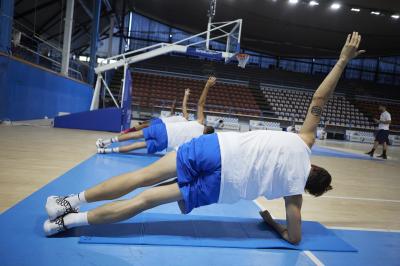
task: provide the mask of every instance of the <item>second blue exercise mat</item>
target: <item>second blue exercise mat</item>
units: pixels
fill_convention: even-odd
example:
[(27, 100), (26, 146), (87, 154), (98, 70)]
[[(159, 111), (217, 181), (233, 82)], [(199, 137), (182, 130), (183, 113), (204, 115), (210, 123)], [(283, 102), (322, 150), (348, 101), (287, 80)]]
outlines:
[(216, 247), (233, 248), (247, 248), (251, 249), (262, 248), (282, 248), (303, 250), (353, 252), (357, 250), (319, 223), (304, 221), (302, 227), (302, 242), (298, 245), (292, 245), (283, 240), (270, 228), (261, 219), (228, 217), (183, 215), (169, 214), (156, 214), (146, 213), (138, 216), (123, 223), (108, 225), (94, 226), (81, 228), (79, 234), (83, 235), (78, 242), (82, 243), (95, 244), (116, 244), (149, 245), (182, 246)]

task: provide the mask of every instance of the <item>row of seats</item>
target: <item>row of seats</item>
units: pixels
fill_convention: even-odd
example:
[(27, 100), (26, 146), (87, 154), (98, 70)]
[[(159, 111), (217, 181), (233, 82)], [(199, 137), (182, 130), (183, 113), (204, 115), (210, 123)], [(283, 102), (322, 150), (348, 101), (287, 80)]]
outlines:
[[(188, 106), (195, 109), (199, 98), (205, 85), (206, 81), (187, 78), (152, 74), (146, 73), (142, 73), (135, 71), (133, 75), (133, 100), (142, 107), (165, 106), (167, 102), (168, 104), (177, 98), (177, 106), (181, 105), (185, 89), (189, 88), (191, 92), (188, 103)], [(253, 96), (247, 87), (242, 85), (218, 82), (209, 92), (207, 98), (206, 109), (208, 112), (229, 113), (240, 115), (259, 116), (261, 112)]]
[(394, 125), (400, 125), (400, 103), (389, 103), (381, 100), (375, 99), (377, 100), (370, 100), (358, 99), (354, 101), (355, 105), (366, 114), (367, 114), (371, 117), (378, 119), (379, 119), (380, 116), (378, 108), (381, 104), (385, 106), (386, 106), (387, 110), (391, 115), (392, 123)]
[[(133, 97), (135, 103), (143, 107), (168, 107), (174, 99), (178, 99), (177, 107), (180, 106), (186, 88), (191, 88), (191, 95), (189, 101), (189, 108), (195, 110), (197, 101), (205, 84), (205, 80), (199, 80), (192, 78), (174, 76), (163, 74), (157, 74), (134, 71), (133, 77), (134, 83)], [(245, 85), (233, 84), (218, 82), (215, 87), (210, 90), (207, 100), (206, 110), (211, 113), (226, 115), (226, 114), (244, 116), (264, 116), (260, 108), (264, 103), (259, 98), (255, 99), (254, 92)], [(343, 95), (334, 95), (329, 101), (322, 114), (321, 119), (321, 124), (326, 124), (344, 127), (352, 127), (372, 130), (376, 126), (371, 118), (380, 116), (376, 112), (379, 102), (367, 101), (355, 101), (351, 98), (351, 102)], [(261, 91), (264, 99), (263, 100), (278, 119), (300, 123), (304, 122), (312, 96), (313, 92), (290, 87), (271, 85), (261, 85)], [(386, 104), (392, 115), (392, 123), (396, 124), (400, 124), (400, 105), (396, 104), (390, 105)]]
[[(275, 87), (271, 85), (269, 86), (262, 86), (261, 89), (266, 99), (272, 107), (272, 109), (279, 118), (285, 120), (293, 120), (296, 122), (303, 122), (307, 114), (309, 105), (313, 95), (313, 92), (309, 91), (297, 91), (280, 87)], [(373, 125), (370, 120), (343, 96), (334, 95), (329, 101), (322, 114), (321, 121), (324, 125), (326, 123), (330, 125), (360, 127), (369, 129), (373, 129)]]
[[(248, 63), (245, 70), (239, 68), (234, 64), (226, 64), (218, 62), (208, 61), (168, 55), (169, 56), (162, 56), (141, 62), (137, 66), (145, 68), (154, 69), (164, 71), (179, 72), (197, 75), (203, 75), (205, 72), (210, 73), (216, 73), (220, 77), (231, 79), (241, 80), (250, 82), (255, 81), (263, 83), (269, 83), (306, 88), (314, 90), (317, 88), (326, 74), (316, 75), (312, 75), (301, 73), (286, 71), (274, 68), (269, 69), (261, 68)], [(357, 80), (358, 81), (341, 79), (336, 90), (337, 92), (354, 93), (362, 95), (368, 95), (378, 97), (389, 97), (393, 99), (400, 99), (398, 92), (398, 86), (378, 84), (372, 82)]]

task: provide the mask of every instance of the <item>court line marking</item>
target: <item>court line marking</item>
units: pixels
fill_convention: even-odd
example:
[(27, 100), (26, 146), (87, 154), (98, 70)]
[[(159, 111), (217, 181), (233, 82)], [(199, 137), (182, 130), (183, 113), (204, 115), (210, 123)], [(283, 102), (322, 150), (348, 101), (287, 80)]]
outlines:
[(325, 264), (320, 261), (311, 251), (309, 251), (307, 250), (302, 252), (317, 266), (324, 266)]
[[(368, 201), (383, 202), (400, 203), (400, 200), (381, 199), (377, 198), (369, 198), (355, 197), (337, 196), (321, 196), (321, 198), (341, 199), (348, 200), (353, 200)], [(310, 197), (314, 197), (313, 196), (306, 194), (302, 195), (305, 196)]]
[(364, 231), (381, 232), (387, 232), (400, 233), (400, 230), (388, 229), (372, 228), (354, 227), (348, 227), (332, 226), (328, 226), (326, 227), (330, 229), (345, 230), (349, 230)]
[[(316, 266), (325, 266), (311, 251), (307, 250), (302, 250), (304, 251), (299, 251), (308, 257)], [(253, 203), (258, 206), (258, 208), (262, 211), (266, 209), (262, 204), (257, 201), (257, 199), (253, 200)], [(274, 220), (276, 218), (271, 214), (271, 216)]]

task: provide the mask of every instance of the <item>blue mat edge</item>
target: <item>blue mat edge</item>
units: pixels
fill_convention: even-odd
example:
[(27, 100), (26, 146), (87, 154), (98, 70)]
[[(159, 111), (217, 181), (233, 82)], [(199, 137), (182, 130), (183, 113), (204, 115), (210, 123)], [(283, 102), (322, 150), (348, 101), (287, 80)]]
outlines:
[[(234, 246), (208, 245), (203, 244), (191, 245), (180, 244), (172, 243), (174, 244), (156, 243), (130, 243), (126, 241), (129, 238), (117, 237), (114, 238), (106, 237), (80, 236), (78, 242), (78, 243), (83, 244), (94, 244), (98, 245), (102, 244), (121, 245), (132, 245), (139, 246), (143, 245), (156, 246), (168, 246), (191, 247), (204, 247), (227, 248), (252, 249), (276, 249), (293, 250), (297, 250), (301, 251), (306, 250), (299, 247), (286, 242), (282, 239), (282, 244), (278, 244), (273, 247), (261, 247), (263, 246), (256, 247)], [(314, 221), (301, 221), (304, 222), (315, 223), (324, 228), (330, 234), (334, 236), (346, 245), (349, 248), (345, 250), (337, 250), (315, 249), (310, 250), (312, 251), (335, 252), (359, 252), (356, 248), (340, 237), (332, 230), (326, 227), (322, 224), (318, 222)], [(232, 219), (232, 217), (228, 217), (199, 215), (188, 215), (187, 221), (193, 220), (197, 218), (201, 219)], [(186, 217), (181, 214), (150, 213), (141, 213), (140, 218), (148, 216), (161, 216), (170, 217), (175, 216)], [(255, 218), (243, 218), (241, 217), (237, 220), (259, 220)], [(114, 241), (107, 241), (107, 239), (118, 239), (118, 242)], [(276, 220), (280, 223), (285, 223), (285, 220)]]

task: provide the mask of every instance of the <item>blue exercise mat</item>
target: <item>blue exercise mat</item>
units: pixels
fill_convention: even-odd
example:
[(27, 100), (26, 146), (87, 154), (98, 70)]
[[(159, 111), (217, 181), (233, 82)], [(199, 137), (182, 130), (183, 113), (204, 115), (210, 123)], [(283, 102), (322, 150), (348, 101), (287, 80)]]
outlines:
[(117, 244), (140, 245), (185, 246), (263, 249), (269, 248), (280, 249), (278, 248), (303, 250), (324, 251), (356, 252), (357, 250), (319, 223), (306, 221), (302, 225), (302, 242), (298, 245), (292, 245), (280, 238), (281, 237), (260, 219), (212, 216), (204, 216), (150, 213), (145, 213), (123, 223), (109, 225), (93, 226), (82, 228), (79, 234), (84, 236), (80, 237), (79, 243), (96, 244)]
[(373, 158), (372, 158), (368, 155), (354, 153), (342, 151), (337, 150), (319, 146), (315, 145), (314, 145), (312, 149), (312, 155), (315, 156), (333, 157), (340, 158), (352, 159), (365, 160), (377, 160)]

